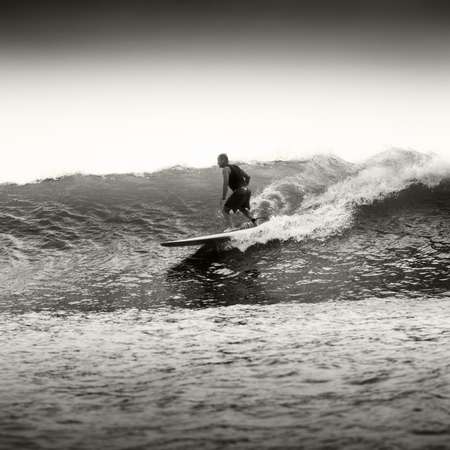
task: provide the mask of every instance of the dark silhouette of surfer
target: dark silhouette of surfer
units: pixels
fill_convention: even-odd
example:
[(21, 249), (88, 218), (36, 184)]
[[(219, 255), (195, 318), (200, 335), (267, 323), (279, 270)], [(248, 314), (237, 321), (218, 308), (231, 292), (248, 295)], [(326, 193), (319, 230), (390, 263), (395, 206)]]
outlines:
[[(242, 169), (237, 165), (233, 164), (229, 164), (228, 156), (224, 153), (219, 155), (217, 159), (218, 165), (222, 170), (223, 178), (223, 184), (222, 195), (220, 203), (220, 208), (224, 216), (227, 228), (233, 227), (231, 215), (233, 213), (241, 212), (249, 221), (249, 225), (256, 226), (256, 219), (251, 216), (250, 211), (250, 202), (251, 192), (248, 186), (251, 177)], [(234, 192), (227, 198), (228, 188)]]

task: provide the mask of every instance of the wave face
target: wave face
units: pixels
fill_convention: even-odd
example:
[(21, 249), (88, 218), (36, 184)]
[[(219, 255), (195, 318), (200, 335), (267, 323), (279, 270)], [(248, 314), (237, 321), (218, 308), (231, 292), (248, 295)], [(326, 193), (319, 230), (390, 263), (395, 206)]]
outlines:
[[(137, 307), (171, 303), (187, 305), (217, 302), (283, 301), (287, 299), (309, 301), (377, 295), (416, 295), (448, 293), (450, 248), (450, 169), (436, 157), (411, 151), (393, 150), (378, 155), (358, 166), (330, 156), (318, 156), (302, 161), (281, 161), (242, 166), (252, 175), (253, 207), (256, 215), (271, 217), (244, 240), (231, 242), (232, 249), (213, 254), (203, 249), (195, 253), (192, 249), (161, 249), (161, 241), (217, 231), (222, 225), (217, 213), (221, 179), (218, 168), (197, 169), (177, 167), (151, 174), (94, 176), (76, 175), (29, 184), (0, 186), (0, 284), (1, 308), (36, 309), (54, 309), (69, 305), (76, 309), (104, 308), (108, 309), (133, 305)], [(222, 290), (224, 279), (228, 282), (226, 291)]]

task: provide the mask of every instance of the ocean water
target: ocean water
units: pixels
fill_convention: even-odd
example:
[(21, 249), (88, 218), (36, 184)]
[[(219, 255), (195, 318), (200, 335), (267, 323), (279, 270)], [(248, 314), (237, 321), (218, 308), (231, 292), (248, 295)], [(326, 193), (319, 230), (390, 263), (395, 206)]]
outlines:
[(218, 231), (223, 226), (217, 213), (221, 181), (219, 169), (173, 168), (151, 174), (94, 176), (76, 175), (21, 185), (0, 185), (0, 447), (8, 449), (287, 448), (403, 449), (450, 448), (450, 167), (436, 156), (393, 149), (357, 165), (323, 154), (306, 160), (245, 164), (244, 168), (250, 173), (254, 214), (271, 218), (243, 240), (233, 241), (223, 248), (162, 248), (162, 241)]

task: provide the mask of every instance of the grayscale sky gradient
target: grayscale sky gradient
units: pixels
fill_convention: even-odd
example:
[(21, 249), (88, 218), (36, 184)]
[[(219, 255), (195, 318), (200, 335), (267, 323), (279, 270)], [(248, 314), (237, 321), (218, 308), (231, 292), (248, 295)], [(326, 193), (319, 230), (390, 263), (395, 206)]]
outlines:
[(302, 157), (321, 152), (331, 152), (350, 160), (360, 160), (393, 146), (435, 152), (448, 157), (450, 140), (447, 129), (450, 115), (450, 9), (445, 1), (331, 1), (327, 2), (258, 1), (77, 2), (75, 6), (60, 2), (3, 2), (0, 17), (0, 118), (2, 125), (0, 147), (6, 159), (0, 170), (0, 181), (19, 181), (80, 171), (87, 173), (148, 171), (174, 164), (213, 165), (217, 153), (227, 151), (233, 159), (259, 160)]

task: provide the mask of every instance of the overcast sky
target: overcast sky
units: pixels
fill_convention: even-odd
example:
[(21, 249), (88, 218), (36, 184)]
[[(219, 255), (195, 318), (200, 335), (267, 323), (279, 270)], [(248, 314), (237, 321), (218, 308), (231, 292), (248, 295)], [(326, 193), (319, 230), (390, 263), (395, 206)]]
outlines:
[(234, 159), (260, 160), (303, 157), (320, 152), (332, 152), (349, 160), (359, 160), (390, 147), (413, 148), (449, 156), (450, 138), (447, 131), (450, 114), (450, 43), (448, 3), (435, 1), (374, 2), (213, 1), (167, 2), (79, 2), (74, 6), (52, 2), (5, 4), (0, 15), (0, 122), (0, 150), (5, 157), (0, 168), (0, 181), (19, 181), (80, 171), (87, 173), (140, 172), (175, 164), (214, 165), (217, 153), (225, 151)]

